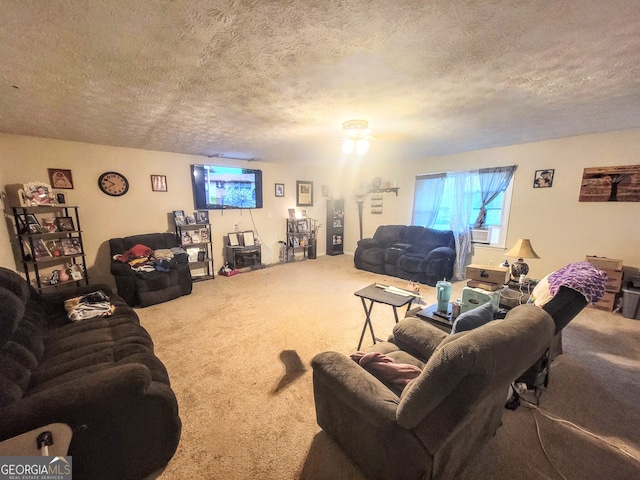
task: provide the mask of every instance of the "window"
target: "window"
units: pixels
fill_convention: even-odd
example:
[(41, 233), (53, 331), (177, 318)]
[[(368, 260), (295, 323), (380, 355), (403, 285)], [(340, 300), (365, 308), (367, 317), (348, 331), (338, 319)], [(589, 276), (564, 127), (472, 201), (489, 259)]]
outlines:
[[(473, 240), (480, 243), (504, 247), (505, 243), (512, 189), (511, 177), (516, 166), (493, 169), (482, 169), (476, 172), (471, 171), (469, 180), (465, 185), (464, 194), (471, 196), (471, 209), (467, 219), (468, 226), (472, 231)], [(454, 210), (461, 202), (456, 196), (454, 175), (440, 174), (420, 175), (416, 177), (416, 189), (413, 208), (413, 224), (422, 225), (441, 230), (452, 230), (451, 221)], [(487, 189), (493, 189), (494, 198), (489, 201), (484, 207), (484, 217), (480, 217), (483, 195), (481, 183), (489, 178)], [(497, 180), (489, 177), (497, 173), (503, 177)], [(480, 180), (482, 175), (487, 175), (484, 180)], [(485, 198), (490, 197), (485, 191)], [(477, 223), (482, 218), (481, 224)]]

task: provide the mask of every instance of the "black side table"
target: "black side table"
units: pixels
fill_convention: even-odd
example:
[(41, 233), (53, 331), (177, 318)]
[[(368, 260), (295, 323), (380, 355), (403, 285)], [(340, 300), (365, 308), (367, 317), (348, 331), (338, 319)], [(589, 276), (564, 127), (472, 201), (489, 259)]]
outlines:
[[(374, 334), (370, 316), (374, 303), (378, 303), (392, 306), (396, 324), (399, 321), (397, 307), (407, 305), (407, 311), (408, 311), (415, 297), (407, 291), (407, 296), (386, 291), (384, 287), (379, 287), (374, 283), (354, 293), (354, 295), (360, 297), (366, 316), (365, 321), (357, 348), (359, 350), (362, 344), (365, 332), (368, 325), (374, 344), (377, 340)], [(366, 300), (370, 301), (367, 307)]]

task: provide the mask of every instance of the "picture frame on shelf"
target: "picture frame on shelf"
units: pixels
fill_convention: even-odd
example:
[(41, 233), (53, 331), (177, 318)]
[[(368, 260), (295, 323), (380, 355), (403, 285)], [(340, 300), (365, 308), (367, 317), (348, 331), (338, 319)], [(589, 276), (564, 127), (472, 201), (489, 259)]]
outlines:
[(75, 227), (74, 222), (72, 217), (65, 216), (55, 217), (55, 224), (57, 227), (58, 231), (63, 232), (68, 232), (75, 231)]
[(33, 255), (36, 260), (40, 260), (53, 257), (51, 253), (48, 249), (44, 241), (40, 238), (35, 238), (37, 239), (33, 239)]
[(45, 245), (50, 253), (51, 253), (53, 257), (57, 257), (62, 256), (63, 252), (61, 244), (59, 240), (47, 240), (46, 242), (45, 240)]
[(313, 206), (313, 182), (307, 181), (296, 181), (296, 206)]
[(237, 233), (229, 233), (228, 235), (229, 241), (229, 245), (232, 246), (240, 246), (239, 238)]
[(167, 180), (166, 175), (150, 175), (152, 191), (157, 192), (168, 192)]
[(205, 228), (199, 230), (199, 234), (200, 236), (201, 242), (206, 243), (210, 241), (210, 237), (209, 230)]
[(186, 249), (189, 258), (189, 262), (194, 262), (198, 261), (198, 253), (200, 249), (196, 247), (190, 247)]
[(48, 173), (51, 187), (58, 189), (73, 189), (74, 187), (71, 170), (65, 169), (52, 168), (48, 168)]
[(193, 244), (200, 243), (201, 243), (201, 239), (198, 231), (195, 231), (191, 233), (191, 239)]
[(34, 214), (19, 214), (18, 217), (20, 225), (21, 231), (20, 233), (29, 233), (36, 234), (42, 232), (41, 226), (37, 218)]
[(67, 238), (60, 241), (61, 246), (63, 255), (68, 256), (78, 255), (83, 253), (81, 247), (79, 238)]
[(187, 225), (192, 225), (196, 224), (196, 220), (194, 215), (187, 215), (186, 217)]
[(254, 246), (255, 244), (255, 240), (253, 231), (246, 231), (242, 233), (243, 238), (243, 242), (244, 246)]
[(204, 225), (209, 224), (209, 211), (207, 210), (199, 210), (194, 212), (195, 220), (196, 220), (196, 224), (199, 224)]
[(25, 184), (24, 185), (24, 194), (30, 206), (53, 205), (54, 203), (51, 186), (43, 182), (30, 182)]
[(206, 252), (203, 250), (199, 250), (197, 254), (197, 261), (200, 262), (204, 262), (206, 258)]
[(181, 235), (180, 239), (181, 241), (181, 245), (191, 245), (193, 242), (191, 237), (188, 232), (182, 232)]
[(62, 192), (54, 192), (54, 194), (56, 205), (66, 205), (67, 203), (67, 194)]
[(187, 224), (186, 218), (183, 210), (174, 210), (173, 212), (175, 225), (178, 226), (183, 226)]
[(275, 183), (275, 197), (284, 197), (285, 195), (285, 185), (282, 183)]

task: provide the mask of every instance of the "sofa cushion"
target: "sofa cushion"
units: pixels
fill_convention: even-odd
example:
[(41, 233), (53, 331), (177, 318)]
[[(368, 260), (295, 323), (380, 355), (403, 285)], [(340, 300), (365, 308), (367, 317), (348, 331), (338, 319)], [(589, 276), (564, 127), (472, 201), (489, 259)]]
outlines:
[(404, 272), (419, 273), (424, 274), (426, 270), (425, 262), (428, 254), (418, 253), (405, 253), (398, 258), (397, 265), (400, 269), (406, 271)]
[(425, 228), (421, 226), (411, 225), (406, 227), (405, 231), (403, 236), (402, 243), (410, 245), (413, 247), (421, 243), (421, 239), (423, 236)]
[(427, 254), (436, 248), (443, 247), (455, 248), (455, 241), (452, 231), (442, 231), (429, 228), (424, 228), (420, 238), (413, 250), (414, 251), (420, 253)]
[(397, 243), (401, 243), (405, 233), (407, 226), (403, 225), (384, 225), (378, 227), (373, 237), (378, 243), (381, 248), (386, 248), (391, 246)]

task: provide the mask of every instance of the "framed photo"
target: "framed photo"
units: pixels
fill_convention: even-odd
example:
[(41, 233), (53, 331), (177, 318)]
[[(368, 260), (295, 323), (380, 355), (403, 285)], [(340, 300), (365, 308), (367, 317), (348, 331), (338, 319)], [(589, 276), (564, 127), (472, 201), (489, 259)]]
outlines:
[(74, 223), (72, 217), (56, 217), (55, 219), (55, 223), (59, 231), (63, 232), (68, 231), (74, 231), (75, 229)]
[(196, 224), (196, 219), (194, 215), (187, 215), (186, 217), (187, 223), (188, 225), (192, 225)]
[(313, 206), (313, 182), (305, 181), (296, 181), (296, 206)]
[(186, 251), (189, 257), (189, 262), (197, 262), (198, 260), (198, 254), (200, 251), (200, 249), (196, 247), (190, 247), (186, 249)]
[(229, 233), (228, 235), (229, 241), (229, 245), (232, 246), (238, 246), (240, 245), (238, 235), (237, 233)]
[(178, 226), (183, 226), (187, 224), (186, 218), (183, 210), (173, 210), (175, 225)]
[(59, 230), (54, 217), (45, 217), (47, 218), (42, 218), (42, 227), (43, 231), (47, 233), (51, 233), (58, 232)]
[(59, 205), (63, 205), (67, 204), (67, 194), (62, 192), (53, 192), (54, 198), (55, 203)]
[(285, 193), (285, 188), (284, 184), (280, 183), (276, 183), (275, 186), (275, 197), (283, 197), (285, 196), (284, 191)]
[(210, 237), (209, 230), (205, 228), (201, 229), (199, 231), (200, 238), (202, 243), (206, 243), (210, 241)]
[(191, 236), (186, 232), (182, 231), (181, 236), (180, 241), (181, 239), (181, 245), (189, 245), (193, 243)]
[(195, 221), (196, 219), (196, 224), (209, 224), (209, 212), (206, 210), (199, 210), (195, 212), (194, 211)]
[(539, 170), (535, 171), (533, 188), (548, 188), (552, 187), (554, 173), (554, 169), (546, 169), (544, 170)]
[(53, 257), (51, 253), (48, 249), (44, 241), (40, 238), (35, 238), (37, 239), (33, 239), (33, 253), (36, 261), (37, 260)]
[(51, 185), (53, 188), (62, 189), (74, 189), (72, 177), (71, 170), (51, 168), (49, 168), (48, 173)]
[(151, 175), (150, 177), (151, 179), (152, 191), (163, 192), (168, 192), (167, 184), (167, 180), (165, 175)]
[(21, 225), (21, 233), (31, 233), (33, 234), (42, 233), (42, 229), (40, 224), (38, 220), (35, 215), (31, 214), (27, 214), (25, 215), (19, 215), (18, 218)]
[(191, 235), (191, 239), (193, 244), (197, 244), (201, 242), (201, 238), (200, 237), (199, 232), (192, 232)]
[(243, 232), (243, 240), (244, 246), (253, 246), (255, 245), (255, 241), (253, 231), (247, 231)]
[(53, 205), (54, 203), (53, 196), (51, 190), (51, 186), (45, 183), (39, 182), (31, 182), (24, 185), (24, 194), (29, 204), (37, 206), (42, 205)]
[(62, 253), (66, 256), (82, 254), (82, 249), (78, 238), (68, 238), (63, 240), (59, 243), (61, 243)]

